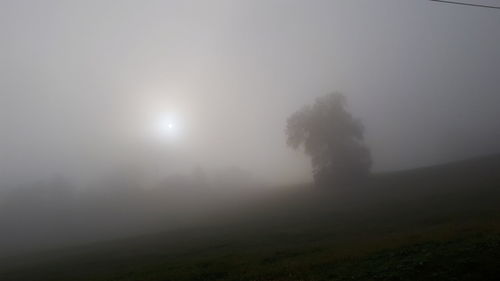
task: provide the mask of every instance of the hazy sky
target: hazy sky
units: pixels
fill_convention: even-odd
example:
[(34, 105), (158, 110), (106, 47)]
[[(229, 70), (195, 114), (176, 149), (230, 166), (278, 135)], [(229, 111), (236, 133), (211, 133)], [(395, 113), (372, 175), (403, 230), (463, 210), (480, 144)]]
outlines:
[[(20, 182), (61, 174), (74, 179), (98, 177), (120, 167), (136, 165), (160, 174), (176, 171), (189, 171), (196, 164), (210, 171), (234, 165), (253, 172), (257, 176), (271, 182), (291, 182), (310, 178), (308, 159), (286, 147), (284, 129), (287, 117), (303, 105), (328, 92), (339, 91), (346, 95), (352, 112), (364, 122), (368, 144), (372, 149), (376, 170), (401, 169), (431, 164), (500, 150), (500, 10), (441, 4), (425, 0), (347, 1), (271, 1), (267, 0), (243, 1), (46, 1), (0, 0), (0, 177), (3, 182)], [(167, 133), (158, 131), (167, 125), (175, 126)]]

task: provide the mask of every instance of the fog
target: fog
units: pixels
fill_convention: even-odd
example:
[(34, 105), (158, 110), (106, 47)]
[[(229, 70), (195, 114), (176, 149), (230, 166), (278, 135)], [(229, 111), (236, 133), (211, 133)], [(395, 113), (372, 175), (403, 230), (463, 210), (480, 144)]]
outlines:
[[(234, 198), (248, 198), (248, 192), (261, 197), (261, 191), (312, 181), (309, 159), (305, 154), (287, 147), (285, 133), (286, 119), (301, 107), (330, 92), (342, 92), (346, 97), (349, 111), (364, 124), (366, 143), (371, 150), (375, 172), (408, 169), (500, 152), (500, 125), (498, 121), (500, 101), (500, 17), (497, 10), (473, 8), (425, 1), (288, 1), (49, 1), (1, 0), (0, 6), (0, 186), (3, 218), (24, 247), (58, 241), (62, 236), (46, 235), (48, 241), (34, 241), (29, 234), (48, 227), (42, 223), (51, 220), (58, 228), (79, 233), (71, 241), (113, 237), (118, 233), (136, 233), (182, 225), (185, 221), (201, 220), (208, 204), (212, 210), (236, 203)], [(116, 221), (116, 227), (109, 226), (108, 221)], [(75, 213), (66, 217), (65, 209)], [(183, 185), (190, 187), (175, 193)]]

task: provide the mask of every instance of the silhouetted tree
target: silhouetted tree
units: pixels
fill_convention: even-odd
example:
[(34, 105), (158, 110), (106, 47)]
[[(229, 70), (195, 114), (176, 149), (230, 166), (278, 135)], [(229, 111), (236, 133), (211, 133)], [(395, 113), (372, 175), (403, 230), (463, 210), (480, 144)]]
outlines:
[(317, 185), (322, 186), (334, 184), (349, 184), (366, 177), (369, 173), (371, 165), (371, 157), (369, 149), (363, 144), (363, 127), (360, 121), (353, 118), (346, 108), (345, 96), (335, 93), (318, 98), (312, 106), (306, 106), (291, 115), (287, 120), (286, 132), (288, 145), (295, 149), (303, 146), (305, 151), (311, 158), (314, 180)]

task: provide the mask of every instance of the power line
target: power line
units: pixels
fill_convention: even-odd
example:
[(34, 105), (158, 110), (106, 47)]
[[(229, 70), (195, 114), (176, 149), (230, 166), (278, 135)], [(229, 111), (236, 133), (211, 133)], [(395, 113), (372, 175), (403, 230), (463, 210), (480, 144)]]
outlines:
[(429, 1), (444, 3), (449, 4), (453, 4), (467, 6), (479, 7), (486, 8), (496, 9), (500, 9), (500, 6), (493, 6), (478, 4), (468, 3), (452, 1), (440, 0), (431, 0)]

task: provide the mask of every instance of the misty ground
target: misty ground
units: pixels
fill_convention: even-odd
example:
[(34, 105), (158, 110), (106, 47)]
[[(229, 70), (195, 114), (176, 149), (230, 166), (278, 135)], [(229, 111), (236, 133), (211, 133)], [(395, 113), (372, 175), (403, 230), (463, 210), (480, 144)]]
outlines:
[(219, 219), (196, 225), (185, 226), (174, 230), (128, 238), (2, 258), (0, 262), (0, 280), (249, 280), (498, 280), (500, 273), (500, 156), (491, 156), (427, 168), (374, 175), (369, 182), (342, 192), (315, 189), (308, 185), (292, 187), (267, 194), (221, 210)]

